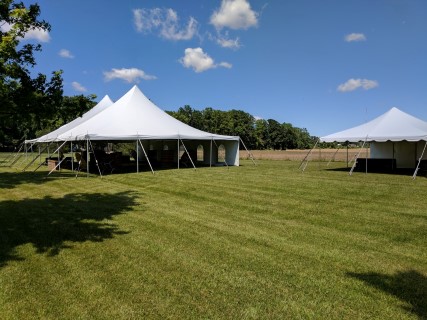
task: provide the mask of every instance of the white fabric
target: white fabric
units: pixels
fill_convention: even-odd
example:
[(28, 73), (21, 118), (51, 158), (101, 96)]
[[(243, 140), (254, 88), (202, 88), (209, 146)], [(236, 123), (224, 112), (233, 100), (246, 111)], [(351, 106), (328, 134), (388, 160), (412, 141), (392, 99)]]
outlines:
[(394, 107), (389, 111), (367, 123), (342, 131), (319, 138), (321, 142), (351, 142), (366, 141), (370, 142), (374, 141), (378, 142), (393, 141), (418, 141), (423, 140), (427, 141), (427, 122), (424, 121), (410, 115)]
[(239, 136), (228, 136), (213, 134), (196, 129), (177, 120), (159, 108), (153, 103), (141, 92), (137, 86), (135, 86), (123, 96), (115, 103), (108, 108), (82, 123), (59, 135), (58, 139), (64, 141), (82, 140), (86, 139), (95, 140), (133, 140), (140, 139), (144, 140), (167, 139), (220, 140), (230, 140), (239, 141)]
[(113, 102), (107, 94), (100, 102), (91, 109), (82, 115), (82, 117), (79, 117), (70, 122), (51, 132), (36, 139), (31, 140), (27, 140), (26, 143), (31, 143), (40, 142), (38, 143), (47, 142), (51, 142), (56, 140), (58, 136), (72, 129), (91, 118), (97, 114), (101, 112), (113, 104)]

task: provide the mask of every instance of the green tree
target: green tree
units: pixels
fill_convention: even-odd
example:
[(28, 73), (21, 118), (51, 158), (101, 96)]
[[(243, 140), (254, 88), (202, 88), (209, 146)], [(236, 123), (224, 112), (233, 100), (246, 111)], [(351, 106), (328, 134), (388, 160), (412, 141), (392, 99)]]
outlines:
[(41, 129), (36, 132), (36, 136), (40, 136), (49, 132), (81, 116), (96, 105), (95, 99), (97, 95), (90, 95), (86, 96), (82, 95), (76, 96), (63, 96), (61, 103), (50, 115), (43, 119), (43, 125)]
[(269, 147), (268, 126), (268, 122), (263, 119), (259, 119), (255, 121), (255, 130), (254, 134), (255, 138), (255, 148), (259, 150), (268, 149)]
[(24, 135), (28, 138), (34, 137), (36, 131), (43, 127), (48, 118), (62, 102), (62, 71), (55, 71), (49, 80), (42, 73), (32, 78), (31, 69), (36, 65), (34, 53), (41, 50), (41, 45), (28, 43), (23, 40), (28, 31), (36, 29), (50, 31), (50, 25), (43, 20), (37, 20), (40, 13), (40, 8), (36, 3), (27, 7), (21, 2), (15, 3), (11, 0), (1, 0), (0, 5), (0, 22), (2, 26), (0, 30), (0, 146), (10, 143), (15, 143)]

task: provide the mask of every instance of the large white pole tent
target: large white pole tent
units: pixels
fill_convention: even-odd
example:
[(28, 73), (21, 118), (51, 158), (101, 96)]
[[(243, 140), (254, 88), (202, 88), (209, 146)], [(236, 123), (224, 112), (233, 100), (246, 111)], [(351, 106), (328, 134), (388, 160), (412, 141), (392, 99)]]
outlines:
[[(167, 161), (179, 165), (183, 158), (189, 159), (192, 167), (197, 160), (206, 165), (219, 165), (218, 153), (219, 149), (225, 150), (225, 158), (223, 164), (239, 166), (239, 137), (214, 134), (202, 131), (185, 124), (169, 115), (154, 104), (135, 86), (113, 104), (76, 125), (70, 126), (59, 132), (50, 133), (47, 137), (42, 137), (26, 142), (44, 142), (48, 141), (67, 142), (83, 145), (91, 141), (114, 142), (132, 142), (137, 144), (135, 156), (138, 160), (147, 160), (152, 171), (152, 162), (157, 162)], [(203, 159), (195, 159), (202, 148)]]
[[(365, 160), (366, 166), (366, 170), (368, 165), (374, 166), (378, 165), (382, 165), (386, 166), (390, 169), (407, 168), (419, 168), (420, 163), (425, 163), (427, 159), (427, 155), (425, 151), (425, 146), (427, 143), (427, 122), (417, 118), (402, 111), (394, 107), (380, 116), (364, 124), (349, 129), (325, 136), (320, 138), (320, 142), (325, 142), (356, 143), (361, 141), (370, 143), (370, 158)], [(363, 165), (363, 161), (358, 162)]]

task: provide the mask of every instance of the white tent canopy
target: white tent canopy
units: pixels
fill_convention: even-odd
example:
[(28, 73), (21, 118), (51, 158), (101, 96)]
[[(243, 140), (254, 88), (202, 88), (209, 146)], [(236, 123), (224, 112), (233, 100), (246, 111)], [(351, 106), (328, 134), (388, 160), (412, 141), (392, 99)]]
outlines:
[(411, 141), (413, 142), (422, 140), (427, 141), (427, 123), (402, 111), (394, 107), (382, 115), (366, 123), (349, 129), (325, 136), (320, 138), (320, 142), (354, 142), (365, 141), (370, 142), (374, 141), (378, 142), (393, 141), (391, 142), (404, 141)]
[(182, 139), (209, 140), (222, 140), (239, 141), (239, 136), (227, 136), (214, 134), (202, 131), (185, 124), (174, 118), (159, 108), (153, 103), (141, 92), (137, 86), (135, 86), (109, 108), (77, 126), (59, 135), (58, 139), (63, 141), (82, 140), (129, 140)]
[[(427, 144), (427, 122), (419, 119), (402, 111), (394, 107), (382, 115), (364, 124), (320, 138), (320, 142), (357, 142), (362, 141), (370, 143), (370, 158), (360, 164), (365, 163), (366, 170), (369, 162), (371, 167), (375, 164), (382, 165), (387, 164), (393, 168), (412, 168), (416, 167), (417, 172), (420, 163), (425, 161), (427, 155), (425, 152)], [(356, 166), (356, 160), (353, 166)]]
[[(154, 157), (161, 161), (169, 152), (169, 162), (173, 150), (173, 161), (179, 163), (179, 158), (182, 151), (181, 147), (186, 148), (183, 139), (195, 158), (194, 152), (199, 149), (203, 149), (203, 163), (211, 165), (221, 161), (220, 150), (224, 149), (224, 162), (228, 165), (239, 165), (239, 148), (240, 138), (236, 136), (230, 136), (214, 134), (202, 131), (183, 123), (169, 115), (154, 104), (135, 86), (114, 103), (109, 105), (97, 113), (93, 112), (88, 116), (83, 116), (45, 136), (31, 141), (40, 142), (60, 141), (64, 142), (91, 141), (139, 141), (137, 149), (149, 150), (157, 153)], [(141, 153), (138, 157), (140, 160)]]
[(113, 104), (113, 102), (107, 94), (100, 102), (91, 109), (82, 115), (82, 117), (79, 117), (55, 130), (36, 139), (28, 140), (27, 139), (26, 143), (33, 143), (40, 142), (38, 143), (57, 141), (58, 136), (76, 127), (104, 110)]

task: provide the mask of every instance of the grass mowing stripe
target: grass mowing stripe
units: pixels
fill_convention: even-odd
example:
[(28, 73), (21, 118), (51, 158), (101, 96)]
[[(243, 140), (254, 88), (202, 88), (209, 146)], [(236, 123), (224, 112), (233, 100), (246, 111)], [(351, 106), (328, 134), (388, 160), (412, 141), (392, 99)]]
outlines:
[(310, 165), (304, 174), (297, 170), (298, 163), (285, 161), (260, 161), (257, 167), (250, 166), (250, 161), (242, 161), (243, 166), (238, 168), (201, 168), (196, 171), (185, 169), (159, 171), (156, 175), (146, 172), (98, 177), (63, 178), (56, 173), (54, 177), (42, 180), (42, 173), (34, 175), (23, 174), (0, 168), (0, 307), (0, 318), (13, 319), (25, 314), (27, 318), (65, 319), (212, 318), (390, 318), (413, 319), (425, 316), (427, 311), (423, 305), (427, 268), (427, 257), (424, 251), (427, 227), (424, 196), (427, 180), (422, 178), (412, 181), (410, 177), (355, 173), (351, 178), (335, 164), (328, 170), (325, 164)]

